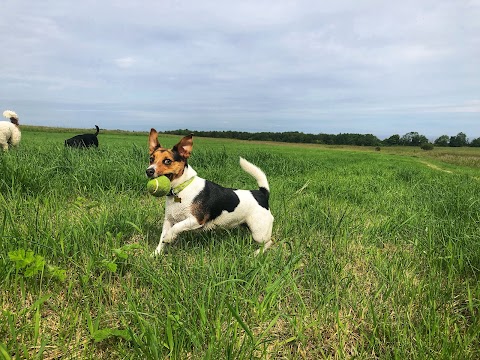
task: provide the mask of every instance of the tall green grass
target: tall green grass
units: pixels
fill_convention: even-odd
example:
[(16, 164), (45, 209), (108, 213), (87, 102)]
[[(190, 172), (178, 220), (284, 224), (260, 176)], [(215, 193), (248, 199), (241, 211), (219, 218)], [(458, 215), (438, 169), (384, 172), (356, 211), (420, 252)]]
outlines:
[[(57, 358), (116, 359), (225, 359), (414, 358), (477, 359), (480, 355), (480, 294), (479, 275), (480, 253), (479, 168), (448, 165), (449, 173), (427, 166), (421, 158), (375, 152), (336, 150), (327, 148), (197, 139), (190, 163), (202, 177), (234, 188), (256, 188), (255, 181), (240, 170), (237, 157), (242, 156), (262, 167), (270, 180), (275, 244), (264, 256), (253, 257), (257, 246), (245, 228), (183, 234), (161, 257), (150, 258), (161, 232), (163, 201), (146, 194), (144, 173), (148, 159), (146, 135), (102, 134), (99, 149), (77, 150), (62, 148), (67, 134), (25, 130), (20, 148), (0, 155), (0, 358), (52, 359)], [(168, 136), (160, 138), (162, 145), (172, 146), (179, 138)]]

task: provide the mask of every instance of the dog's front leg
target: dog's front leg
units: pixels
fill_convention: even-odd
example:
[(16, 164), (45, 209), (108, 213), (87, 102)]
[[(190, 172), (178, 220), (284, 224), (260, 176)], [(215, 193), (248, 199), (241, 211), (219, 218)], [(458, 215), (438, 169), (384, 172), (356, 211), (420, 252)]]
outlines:
[(163, 225), (162, 232), (160, 238), (159, 244), (158, 244), (156, 249), (155, 250), (151, 255), (151, 256), (155, 256), (160, 254), (162, 251), (164, 246), (164, 242), (163, 240), (167, 232), (171, 229), (172, 225), (169, 221), (165, 218)]
[(185, 231), (197, 229), (203, 226), (198, 222), (194, 216), (191, 216), (175, 224), (167, 231), (166, 230), (165, 236), (161, 238), (161, 243), (170, 243), (174, 242), (177, 236), (181, 233)]

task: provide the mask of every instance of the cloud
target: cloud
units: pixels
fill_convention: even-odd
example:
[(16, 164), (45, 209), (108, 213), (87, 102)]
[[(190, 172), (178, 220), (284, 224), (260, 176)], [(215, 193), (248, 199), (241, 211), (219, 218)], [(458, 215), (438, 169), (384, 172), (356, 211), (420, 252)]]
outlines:
[(429, 106), (424, 107), (424, 112), (445, 113), (475, 113), (480, 114), (480, 100), (470, 100), (472, 101), (467, 101), (463, 103), (455, 104), (445, 104)]
[(136, 62), (136, 60), (132, 57), (121, 57), (123, 58), (114, 59), (114, 63), (120, 68), (129, 68), (133, 66)]
[[(72, 127), (83, 121), (83, 110), (96, 111), (108, 122), (101, 127), (136, 126), (141, 127), (156, 119), (163, 119), (171, 127), (230, 128), (255, 131), (282, 130), (349, 132), (394, 133), (423, 127), (430, 132), (452, 127), (452, 115), (458, 131), (479, 132), (470, 119), (477, 113), (478, 86), (480, 49), (480, 4), (476, 1), (428, 0), (394, 3), (377, 0), (322, 2), (312, 0), (284, 1), (143, 1), (142, 6), (125, 0), (67, 2), (56, 0), (37, 2), (20, 0), (3, 3), (5, 14), (22, 14), (16, 21), (0, 23), (0, 45), (7, 56), (0, 57), (0, 95), (5, 107), (14, 108), (17, 112), (29, 106), (27, 119), (50, 126), (44, 108), (73, 109), (63, 120)], [(128, 109), (145, 109), (140, 121), (133, 122)], [(430, 125), (436, 118), (439, 122), (434, 128)]]

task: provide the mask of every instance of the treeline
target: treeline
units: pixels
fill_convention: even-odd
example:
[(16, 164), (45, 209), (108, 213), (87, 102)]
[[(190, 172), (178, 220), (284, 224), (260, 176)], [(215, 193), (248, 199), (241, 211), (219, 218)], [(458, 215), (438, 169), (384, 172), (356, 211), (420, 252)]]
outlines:
[(459, 133), (455, 136), (442, 135), (431, 144), (427, 137), (416, 132), (410, 132), (402, 136), (396, 134), (382, 140), (371, 134), (342, 133), (338, 134), (312, 134), (294, 131), (292, 132), (258, 132), (254, 133), (250, 132), (232, 131), (197, 131), (186, 129), (171, 130), (162, 132), (168, 134), (187, 135), (192, 133), (200, 137), (223, 138), (245, 140), (268, 141), (299, 143), (310, 143), (315, 144), (338, 145), (373, 146), (421, 146), (427, 144), (438, 146), (453, 147), (471, 146), (480, 147), (480, 137), (469, 142), (467, 137), (463, 132)]
[[(462, 147), (467, 146), (476, 147), (480, 147), (480, 138), (473, 139), (472, 141), (469, 141), (466, 134), (461, 132), (454, 136), (443, 135), (434, 140), (431, 144), (432, 145), (443, 147)], [(382, 144), (387, 145), (394, 145), (417, 146), (421, 146), (430, 143), (426, 137), (415, 132), (409, 132), (401, 137), (398, 135), (394, 135), (382, 141)]]

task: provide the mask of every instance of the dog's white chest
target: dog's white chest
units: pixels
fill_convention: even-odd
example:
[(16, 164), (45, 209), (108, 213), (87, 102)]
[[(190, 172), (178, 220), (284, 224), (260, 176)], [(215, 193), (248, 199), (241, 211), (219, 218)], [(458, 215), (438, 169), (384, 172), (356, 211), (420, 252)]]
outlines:
[(165, 211), (165, 215), (169, 222), (173, 224), (185, 220), (189, 215), (190, 203), (187, 199), (183, 199), (175, 201), (175, 197), (167, 197), (166, 202)]

